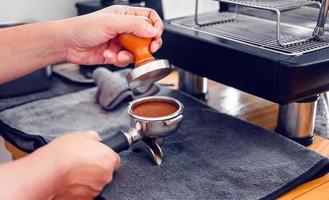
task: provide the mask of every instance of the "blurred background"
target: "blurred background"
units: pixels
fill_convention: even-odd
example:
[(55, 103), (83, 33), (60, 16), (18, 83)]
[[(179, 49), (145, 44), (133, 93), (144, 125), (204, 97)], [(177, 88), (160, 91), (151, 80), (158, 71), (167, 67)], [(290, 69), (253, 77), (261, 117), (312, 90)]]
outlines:
[[(23, 19), (33, 19), (38, 21), (42, 21), (59, 19), (71, 17), (77, 15), (76, 2), (99, 2), (99, 0), (55, 0), (12, 0), (10, 1), (0, 0), (0, 21), (9, 21)], [(165, 18), (170, 18), (187, 15), (193, 14), (195, 5), (193, 0), (155, 0), (162, 3), (164, 12)], [(200, 10), (203, 11), (216, 10), (216, 7), (218, 7), (218, 3), (214, 1), (210, 0), (204, 0), (200, 2)]]

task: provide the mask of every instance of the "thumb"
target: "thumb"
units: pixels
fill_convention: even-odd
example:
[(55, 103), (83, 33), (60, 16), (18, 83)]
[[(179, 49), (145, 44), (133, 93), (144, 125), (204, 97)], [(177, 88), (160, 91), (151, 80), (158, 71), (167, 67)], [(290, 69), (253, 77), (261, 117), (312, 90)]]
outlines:
[(117, 34), (128, 33), (130, 33), (137, 36), (145, 38), (151, 38), (156, 36), (158, 32), (158, 30), (147, 21), (148, 19), (144, 17), (129, 15), (114, 15), (113, 17), (113, 21), (111, 20), (107, 20), (110, 22), (109, 27), (109, 29)]

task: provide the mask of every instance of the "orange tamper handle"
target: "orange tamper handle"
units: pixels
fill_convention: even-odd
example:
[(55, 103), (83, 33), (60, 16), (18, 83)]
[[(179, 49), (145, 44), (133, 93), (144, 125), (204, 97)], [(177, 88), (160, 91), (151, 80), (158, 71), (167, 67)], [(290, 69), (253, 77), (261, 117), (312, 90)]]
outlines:
[[(150, 47), (152, 40), (152, 38), (142, 38), (131, 34), (123, 33), (125, 34), (120, 34), (118, 37), (118, 41), (119, 41), (122, 47), (123, 47), (127, 50), (134, 55), (135, 61), (135, 67), (139, 67), (142, 63), (153, 60), (155, 60), (150, 51)], [(150, 24), (151, 24), (151, 20), (147, 20)]]

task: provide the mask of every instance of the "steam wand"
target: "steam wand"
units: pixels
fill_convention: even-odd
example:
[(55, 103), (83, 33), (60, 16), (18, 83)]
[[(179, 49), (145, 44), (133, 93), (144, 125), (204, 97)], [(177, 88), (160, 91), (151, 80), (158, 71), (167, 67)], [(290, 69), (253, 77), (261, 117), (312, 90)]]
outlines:
[(317, 24), (313, 32), (313, 38), (317, 40), (321, 40), (323, 39), (324, 31), (325, 33), (324, 27), (326, 22), (328, 10), (329, 8), (329, 0), (322, 0), (321, 6), (317, 22)]

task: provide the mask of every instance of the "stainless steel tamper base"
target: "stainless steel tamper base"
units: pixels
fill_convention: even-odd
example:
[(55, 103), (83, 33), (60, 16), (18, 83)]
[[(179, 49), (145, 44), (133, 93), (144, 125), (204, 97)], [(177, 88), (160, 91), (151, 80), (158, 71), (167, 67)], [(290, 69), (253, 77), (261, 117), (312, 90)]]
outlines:
[(136, 68), (130, 72), (127, 76), (127, 80), (130, 88), (136, 93), (143, 93), (147, 91), (151, 86), (156, 81), (160, 80), (170, 74), (172, 70), (172, 68), (168, 60), (154, 60), (149, 62), (148, 62)]

